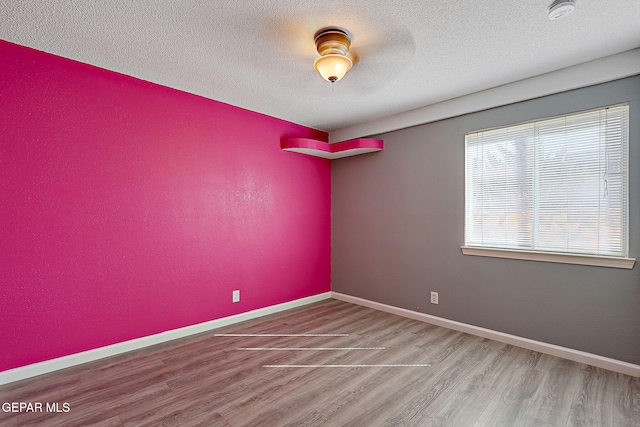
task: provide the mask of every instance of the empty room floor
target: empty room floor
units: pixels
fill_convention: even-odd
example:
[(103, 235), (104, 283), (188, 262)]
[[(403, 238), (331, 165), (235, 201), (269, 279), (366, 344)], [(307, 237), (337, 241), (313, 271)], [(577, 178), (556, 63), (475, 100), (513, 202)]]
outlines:
[(326, 301), (11, 384), (0, 386), (0, 401), (67, 404), (67, 412), (0, 413), (0, 425), (94, 426), (326, 426), (640, 426), (640, 378), (636, 378), (336, 300)]

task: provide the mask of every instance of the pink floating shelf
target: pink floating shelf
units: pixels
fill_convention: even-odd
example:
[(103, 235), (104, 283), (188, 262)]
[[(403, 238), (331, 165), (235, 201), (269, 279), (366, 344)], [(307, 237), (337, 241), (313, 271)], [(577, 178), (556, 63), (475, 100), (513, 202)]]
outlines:
[(370, 138), (359, 138), (331, 144), (326, 142), (307, 138), (288, 138), (281, 141), (281, 147), (284, 151), (288, 151), (320, 157), (332, 160), (345, 157), (379, 151), (383, 150), (383, 140)]

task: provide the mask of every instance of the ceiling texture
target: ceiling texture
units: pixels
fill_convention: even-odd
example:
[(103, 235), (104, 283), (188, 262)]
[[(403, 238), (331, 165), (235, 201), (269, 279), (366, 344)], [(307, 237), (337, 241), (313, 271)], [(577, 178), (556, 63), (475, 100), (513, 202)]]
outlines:
[[(41, 50), (321, 130), (332, 131), (422, 107), (612, 55), (640, 47), (640, 0), (577, 0), (575, 12), (563, 19), (551, 22), (546, 15), (552, 0), (392, 0), (239, 0), (0, 0), (0, 39)], [(335, 85), (323, 80), (312, 66), (317, 54), (313, 38), (318, 29), (329, 26), (343, 27), (353, 35), (351, 51), (355, 58), (353, 69)]]

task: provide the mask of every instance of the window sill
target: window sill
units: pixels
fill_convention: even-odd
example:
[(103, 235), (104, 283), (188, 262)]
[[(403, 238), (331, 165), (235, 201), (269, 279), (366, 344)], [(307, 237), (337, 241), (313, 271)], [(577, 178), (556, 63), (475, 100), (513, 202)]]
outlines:
[(545, 252), (524, 251), (505, 249), (494, 249), (473, 247), (461, 246), (462, 254), (466, 255), (527, 260), (560, 263), (596, 266), (617, 268), (632, 269), (636, 260), (633, 258), (621, 258), (601, 256), (553, 253)]

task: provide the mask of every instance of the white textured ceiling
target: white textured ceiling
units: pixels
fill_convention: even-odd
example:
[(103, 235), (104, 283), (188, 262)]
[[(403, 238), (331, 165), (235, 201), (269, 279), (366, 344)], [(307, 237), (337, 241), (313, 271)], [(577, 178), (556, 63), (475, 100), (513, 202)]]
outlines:
[[(227, 0), (0, 0), (0, 38), (20, 44), (315, 128), (330, 131), (391, 115), (640, 47), (640, 0), (578, 0), (576, 12), (564, 19), (549, 22), (546, 11), (552, 0), (379, 0)], [(332, 86), (317, 74), (312, 63), (317, 56), (313, 40), (314, 32), (325, 26), (341, 26), (353, 33), (352, 51), (358, 59), (346, 77)]]

